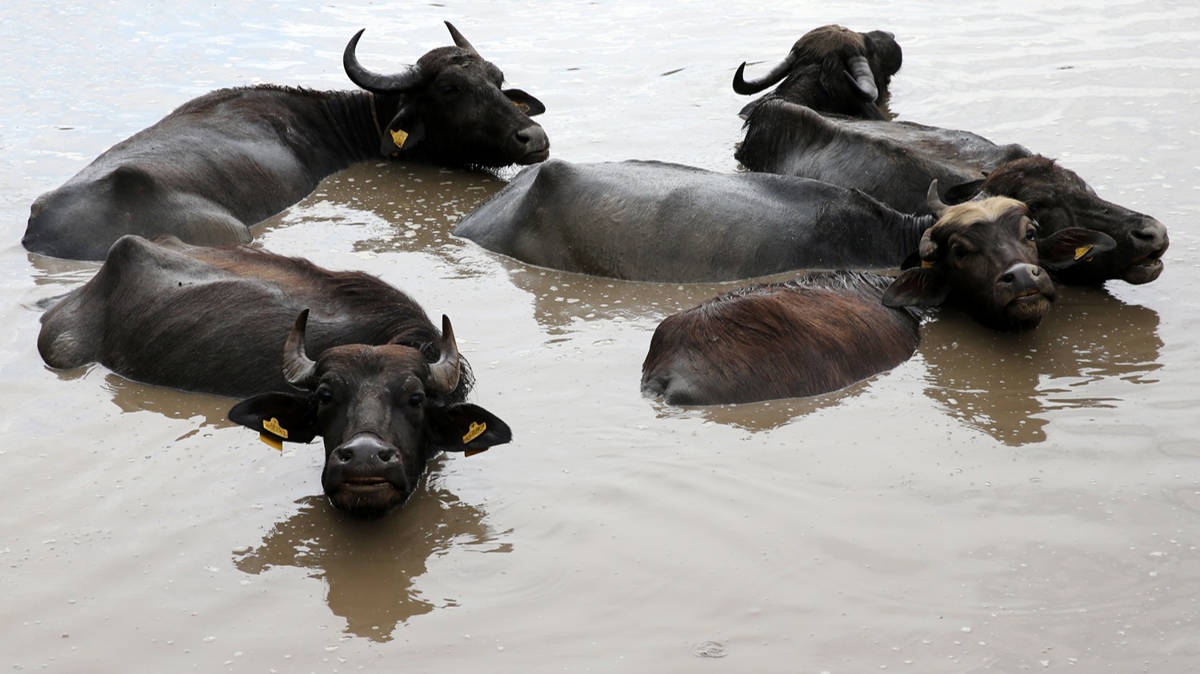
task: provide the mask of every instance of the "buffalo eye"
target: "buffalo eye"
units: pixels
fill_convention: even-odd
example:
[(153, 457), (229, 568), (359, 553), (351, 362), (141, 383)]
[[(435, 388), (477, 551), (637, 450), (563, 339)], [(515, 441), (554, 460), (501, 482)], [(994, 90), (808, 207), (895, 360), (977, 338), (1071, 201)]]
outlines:
[(1031, 227), (1026, 230), (1025, 235), (1025, 240), (1031, 242), (1036, 240), (1036, 231), (1034, 227)]
[(330, 403), (333, 399), (333, 393), (328, 384), (321, 384), (316, 390), (315, 395), (319, 403), (324, 404)]
[(424, 404), (425, 400), (425, 395), (420, 392), (416, 392), (411, 395), (408, 400), (408, 406), (415, 408), (420, 408)]
[(449, 96), (457, 93), (459, 89), (456, 85), (450, 84), (444, 84), (438, 87), (439, 92), (443, 95)]
[(960, 244), (956, 244), (951, 247), (951, 252), (954, 257), (960, 259), (967, 257), (970, 251), (964, 246)]

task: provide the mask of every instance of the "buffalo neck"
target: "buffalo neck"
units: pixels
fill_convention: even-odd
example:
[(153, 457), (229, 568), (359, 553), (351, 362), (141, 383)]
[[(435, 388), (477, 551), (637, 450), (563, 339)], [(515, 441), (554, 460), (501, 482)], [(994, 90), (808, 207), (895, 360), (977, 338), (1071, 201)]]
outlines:
[(326, 143), (332, 161), (342, 165), (332, 168), (331, 172), (343, 169), (354, 163), (383, 158), (380, 150), (384, 129), (395, 113), (398, 101), (397, 97), (376, 95), (366, 90), (329, 92), (321, 107), (321, 118), (317, 123), (324, 127), (315, 137), (328, 139)]
[(889, 224), (898, 234), (895, 240), (897, 247), (897, 259), (904, 261), (918, 250), (923, 233), (934, 225), (937, 218), (931, 215), (924, 215), (916, 216), (887, 209)]

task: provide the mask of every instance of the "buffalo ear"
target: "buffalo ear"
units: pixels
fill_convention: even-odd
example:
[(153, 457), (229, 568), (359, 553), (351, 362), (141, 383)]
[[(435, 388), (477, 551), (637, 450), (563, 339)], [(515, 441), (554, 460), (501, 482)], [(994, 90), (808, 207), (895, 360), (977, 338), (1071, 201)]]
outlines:
[(937, 269), (920, 267), (904, 270), (885, 291), (882, 297), (882, 304), (892, 308), (900, 308), (909, 306), (924, 307), (940, 306), (950, 294), (950, 286), (944, 273)]
[(502, 93), (520, 110), (525, 114), (530, 117), (542, 114), (546, 111), (545, 106), (537, 99), (531, 95), (519, 89), (505, 89)]
[(421, 141), (425, 134), (425, 125), (420, 114), (421, 104), (418, 96), (406, 96), (397, 113), (388, 124), (382, 135), (381, 151), (385, 157), (389, 157), (403, 150), (411, 149)]
[(512, 438), (511, 431), (507, 424), (483, 408), (472, 404), (462, 403), (443, 408), (431, 408), (430, 428), (432, 435), (431, 442), (439, 449), (445, 451), (481, 451), (496, 445), (508, 443)]
[(949, 187), (945, 192), (942, 199), (945, 204), (950, 205), (954, 205), (967, 202), (976, 197), (979, 193), (984, 182), (983, 178)]
[(1116, 248), (1116, 241), (1104, 233), (1093, 230), (1077, 227), (1064, 229), (1038, 240), (1039, 265), (1051, 270), (1060, 270), (1092, 260), (1096, 255)]
[(310, 394), (299, 394), (272, 392), (254, 396), (235, 405), (227, 414), (230, 420), (278, 441), (307, 443), (319, 434), (317, 423), (317, 403), (315, 397)]

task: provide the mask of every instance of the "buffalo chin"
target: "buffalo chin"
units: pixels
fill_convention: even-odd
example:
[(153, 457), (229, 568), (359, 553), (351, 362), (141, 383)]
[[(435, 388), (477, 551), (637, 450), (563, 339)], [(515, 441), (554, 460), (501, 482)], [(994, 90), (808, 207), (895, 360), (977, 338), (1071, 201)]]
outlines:
[(398, 489), (390, 482), (385, 481), (366, 484), (343, 484), (326, 490), (326, 496), (334, 507), (362, 519), (373, 519), (381, 517), (404, 504), (411, 494)]

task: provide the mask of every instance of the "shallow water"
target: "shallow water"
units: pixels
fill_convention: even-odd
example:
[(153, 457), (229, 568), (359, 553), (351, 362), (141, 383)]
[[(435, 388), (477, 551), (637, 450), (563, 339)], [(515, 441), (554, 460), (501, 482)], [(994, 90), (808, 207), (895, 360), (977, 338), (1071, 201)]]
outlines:
[[(1196, 139), (1200, 9), (1181, 2), (1018, 3), (995, 17), (995, 3), (528, 3), (373, 4), (85, 3), (52, 6), (18, 0), (0, 6), (0, 147), (0, 318), (9, 328), (0, 339), (0, 596), (0, 666), (37, 671), (545, 671), (954, 672), (1060, 669), (1177, 672), (1199, 667), (1200, 527), (1200, 361), (1196, 216), (1200, 199)], [(406, 508), (376, 523), (347, 521), (321, 499), (319, 445), (289, 447), (281, 456), (224, 419), (231, 401), (126, 382), (101, 367), (58, 373), (44, 368), (34, 347), (43, 304), (86, 281), (97, 265), (32, 257), (19, 246), (30, 203), (113, 144), (209, 89), (261, 82), (348, 89), (339, 56), (347, 38), (365, 25), (360, 59), (384, 72), (448, 42), (446, 18), (507, 73), (509, 83), (541, 98), (554, 156), (579, 162), (643, 157), (732, 171), (743, 103), (728, 84), (738, 63), (777, 60), (803, 31), (827, 23), (893, 30), (906, 52), (890, 107), (902, 119), (972, 131), (1054, 156), (1089, 180), (1102, 196), (1163, 220), (1173, 239), (1162, 278), (1150, 285), (1065, 290), (1052, 315), (1033, 333), (1000, 336), (945, 312), (924, 328), (917, 357), (895, 370), (828, 396), (731, 407), (676, 410), (639, 397), (640, 364), (658, 320), (732, 286), (630, 284), (546, 271), (495, 256), (449, 235), (455, 221), (502, 184), (486, 175), (366, 163), (331, 178), (306, 200), (256, 229), (260, 246), (338, 269), (365, 269), (411, 292), (431, 314), (448, 313), (479, 379), (474, 399), (511, 423), (516, 441), (474, 457), (441, 457)]]

